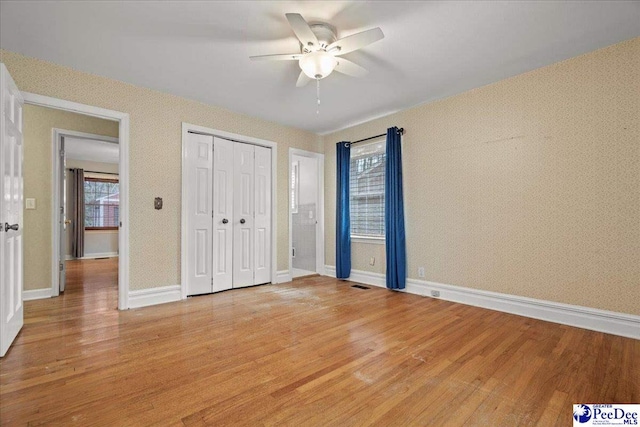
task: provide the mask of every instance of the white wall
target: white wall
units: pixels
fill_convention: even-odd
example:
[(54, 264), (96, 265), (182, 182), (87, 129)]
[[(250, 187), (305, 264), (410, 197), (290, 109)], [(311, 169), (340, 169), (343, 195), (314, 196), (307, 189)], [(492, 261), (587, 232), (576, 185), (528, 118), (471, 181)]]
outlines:
[[(85, 258), (112, 256), (118, 254), (118, 230), (85, 230)], [(100, 172), (117, 173), (119, 168), (117, 164), (104, 163), (67, 159), (66, 164), (67, 169), (72, 168), (81, 168), (87, 170)], [(73, 259), (71, 252), (71, 227), (67, 227), (65, 232), (66, 244), (66, 259)], [(104, 175), (92, 173), (85, 173), (86, 176), (114, 178), (114, 175)], [(70, 194), (70, 180), (66, 179), (67, 194)], [(66, 204), (67, 212), (70, 213), (70, 202), (67, 196)]]

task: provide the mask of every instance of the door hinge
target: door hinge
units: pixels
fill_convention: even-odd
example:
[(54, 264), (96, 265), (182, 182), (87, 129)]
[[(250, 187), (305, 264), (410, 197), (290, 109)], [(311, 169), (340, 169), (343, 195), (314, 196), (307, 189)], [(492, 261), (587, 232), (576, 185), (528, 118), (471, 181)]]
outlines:
[(59, 271), (63, 271), (64, 265), (61, 261), (59, 264)]
[(64, 150), (60, 150), (60, 157), (64, 157), (65, 156), (65, 152)]
[(64, 208), (62, 205), (60, 208), (60, 212), (61, 214), (64, 213)]

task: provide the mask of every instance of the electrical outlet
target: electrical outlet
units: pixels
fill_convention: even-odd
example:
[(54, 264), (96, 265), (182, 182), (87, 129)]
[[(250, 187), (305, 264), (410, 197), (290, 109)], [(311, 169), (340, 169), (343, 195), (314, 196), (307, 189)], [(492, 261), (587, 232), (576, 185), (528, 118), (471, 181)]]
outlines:
[(375, 265), (375, 257), (371, 257), (370, 260), (370, 265), (373, 266)]
[(440, 291), (434, 290), (433, 289), (430, 293), (432, 297), (436, 297), (434, 298), (440, 297)]
[(425, 278), (425, 267), (419, 267), (418, 270), (418, 277), (421, 278)]

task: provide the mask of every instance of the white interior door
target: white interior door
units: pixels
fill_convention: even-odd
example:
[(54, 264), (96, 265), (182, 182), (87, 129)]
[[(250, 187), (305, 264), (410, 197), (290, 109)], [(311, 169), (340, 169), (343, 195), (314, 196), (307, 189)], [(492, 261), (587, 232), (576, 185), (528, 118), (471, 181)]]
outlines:
[(59, 153), (60, 159), (60, 164), (58, 180), (60, 198), (59, 217), (59, 249), (58, 260), (59, 276), (58, 280), (60, 292), (64, 292), (66, 281), (66, 262), (65, 264), (67, 238), (66, 233), (67, 220), (66, 187), (66, 174), (65, 145), (64, 137), (60, 137), (60, 149)]
[(254, 200), (255, 206), (255, 245), (254, 266), (254, 284), (270, 283), (271, 279), (271, 149), (263, 147), (255, 146), (255, 185)]
[(188, 209), (187, 220), (187, 229), (190, 234), (188, 238), (187, 257), (187, 295), (194, 295), (212, 293), (212, 202), (213, 136), (189, 134), (185, 149), (186, 166), (189, 185), (185, 197)]
[(2, 267), (0, 274), (0, 295), (2, 300), (0, 304), (0, 357), (4, 356), (23, 325), (23, 305), (22, 301), (23, 271), (23, 143), (22, 125), (23, 99), (4, 64), (0, 64), (0, 119), (2, 123), (0, 135), (0, 186), (2, 193), (0, 200), (0, 262)]
[(254, 211), (255, 197), (254, 193), (255, 179), (254, 154), (255, 148), (252, 144), (234, 143), (234, 212), (233, 231), (234, 235), (233, 250), (233, 287), (236, 288), (254, 285), (254, 242), (255, 238), (254, 219)]
[(213, 265), (213, 286), (212, 291), (216, 292), (231, 289), (233, 285), (233, 193), (234, 177), (233, 173), (234, 159), (234, 142), (214, 137), (213, 162)]

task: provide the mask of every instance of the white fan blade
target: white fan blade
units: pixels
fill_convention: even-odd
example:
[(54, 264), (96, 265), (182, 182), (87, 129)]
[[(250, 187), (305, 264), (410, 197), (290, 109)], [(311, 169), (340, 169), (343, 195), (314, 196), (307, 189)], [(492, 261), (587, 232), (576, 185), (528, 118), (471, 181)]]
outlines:
[(311, 78), (310, 78), (302, 71), (299, 76), (296, 85), (296, 87), (302, 87), (308, 84), (311, 80)]
[(368, 70), (350, 61), (343, 58), (337, 58), (338, 62), (334, 70), (353, 77), (362, 77), (368, 74)]
[(250, 56), (250, 59), (255, 61), (258, 60), (298, 60), (304, 55), (300, 54), (274, 54), (272, 55), (268, 55)]
[(373, 29), (351, 35), (337, 41), (328, 46), (326, 50), (336, 56), (348, 53), (361, 48), (384, 38), (384, 35), (381, 29), (378, 27)]
[(303, 46), (308, 48), (313, 51), (319, 47), (319, 43), (317, 38), (310, 28), (308, 24), (300, 14), (294, 13), (287, 13), (285, 15), (289, 23), (295, 34), (302, 44)]

